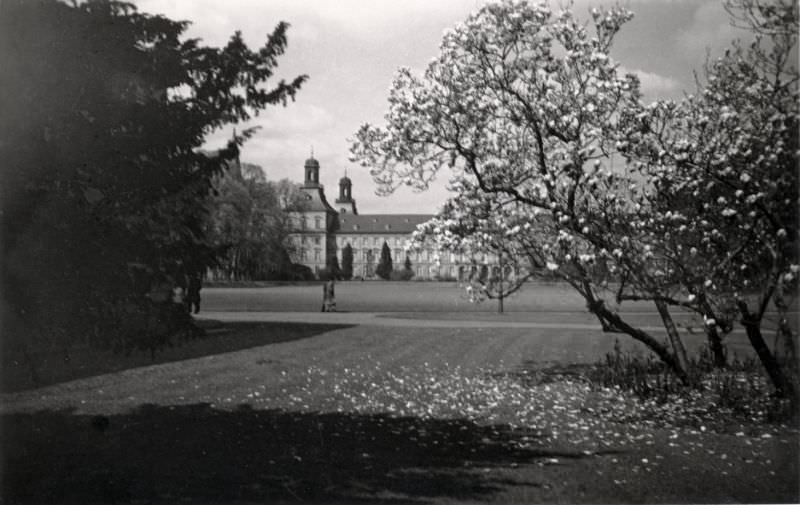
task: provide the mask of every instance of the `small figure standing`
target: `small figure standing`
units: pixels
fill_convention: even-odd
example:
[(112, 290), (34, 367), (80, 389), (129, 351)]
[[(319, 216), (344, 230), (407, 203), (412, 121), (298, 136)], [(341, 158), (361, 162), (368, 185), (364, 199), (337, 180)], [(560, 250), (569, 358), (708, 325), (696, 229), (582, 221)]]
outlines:
[(332, 279), (327, 281), (323, 285), (323, 299), (322, 312), (335, 312), (336, 310), (335, 294), (334, 289), (334, 280)]
[(202, 287), (202, 275), (199, 273), (193, 273), (188, 276), (188, 282), (186, 296), (186, 302), (189, 312), (197, 314), (200, 309), (200, 303), (201, 299), (200, 295), (200, 291)]

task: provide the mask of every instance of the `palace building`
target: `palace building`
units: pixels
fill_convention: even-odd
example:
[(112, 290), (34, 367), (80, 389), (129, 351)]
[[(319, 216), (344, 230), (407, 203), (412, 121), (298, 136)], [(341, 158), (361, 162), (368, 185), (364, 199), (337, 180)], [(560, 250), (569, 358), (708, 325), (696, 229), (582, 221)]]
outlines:
[(352, 181), (346, 175), (339, 180), (339, 195), (334, 201), (335, 206), (331, 206), (326, 197), (323, 185), (319, 183), (320, 164), (312, 155), (304, 164), (305, 179), (301, 187), (303, 202), (297, 209), (289, 210), (293, 225), (293, 232), (290, 236), (294, 252), (293, 261), (307, 266), (317, 273), (328, 265), (335, 254), (340, 267), (342, 263), (342, 250), (348, 243), (353, 249), (353, 277), (374, 278), (384, 241), (389, 245), (394, 269), (402, 269), (408, 255), (416, 279), (460, 279), (468, 265), (474, 265), (473, 258), (449, 253), (439, 253), (432, 249), (407, 249), (407, 243), (417, 226), (433, 218), (428, 214), (359, 214), (352, 191)]

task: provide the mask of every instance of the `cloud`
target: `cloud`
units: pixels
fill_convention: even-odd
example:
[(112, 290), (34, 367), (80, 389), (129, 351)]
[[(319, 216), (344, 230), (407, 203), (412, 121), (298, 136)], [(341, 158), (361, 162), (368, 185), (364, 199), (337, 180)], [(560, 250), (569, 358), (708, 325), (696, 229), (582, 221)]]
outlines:
[(640, 79), (642, 93), (649, 98), (665, 98), (673, 96), (682, 90), (681, 82), (671, 77), (665, 76), (660, 74), (639, 69), (630, 69), (622, 66), (618, 69), (622, 73), (629, 73), (634, 74)]
[[(335, 0), (201, 0), (134, 0), (139, 10), (192, 21), (187, 36), (202, 38), (205, 45), (222, 46), (233, 32), (240, 29), (247, 44), (254, 48), (264, 43), (265, 37), (281, 19), (290, 23), (288, 51), (280, 59), (276, 78), (290, 78), (305, 73), (311, 77), (288, 107), (270, 107), (247, 124), (236, 126), (239, 131), (249, 126), (263, 126), (242, 148), (242, 160), (262, 165), (270, 179), (289, 178), (297, 182), (303, 179), (303, 164), (312, 146), (321, 165), (321, 179), (330, 195), (337, 191), (337, 182), (347, 168), (361, 212), (431, 212), (448, 197), (444, 187), (449, 174), (442, 173), (431, 191), (416, 194), (404, 187), (388, 199), (374, 196), (375, 187), (367, 170), (348, 162), (348, 139), (365, 120), (381, 123), (386, 106), (386, 89), (398, 65), (421, 69), (438, 52), (442, 31), (464, 20), (468, 14), (493, 0)], [(702, 64), (706, 46), (719, 47), (720, 40), (726, 45), (735, 35), (718, 0), (639, 0), (622, 1), (638, 15), (622, 32), (613, 56), (641, 78), (642, 88), (648, 98), (677, 97), (683, 88), (691, 85), (691, 70)], [(614, 0), (574, 0), (574, 12), (586, 20), (589, 7), (613, 5)], [(231, 137), (232, 125), (208, 137), (208, 148), (220, 147)], [(555, 11), (561, 0), (550, 0)]]
[(724, 9), (721, 2), (708, 2), (703, 4), (695, 11), (693, 20), (690, 24), (678, 32), (677, 37), (678, 49), (693, 54), (701, 54), (705, 55), (708, 50), (718, 50), (729, 45), (731, 41), (746, 36), (746, 33), (731, 26), (728, 14)]

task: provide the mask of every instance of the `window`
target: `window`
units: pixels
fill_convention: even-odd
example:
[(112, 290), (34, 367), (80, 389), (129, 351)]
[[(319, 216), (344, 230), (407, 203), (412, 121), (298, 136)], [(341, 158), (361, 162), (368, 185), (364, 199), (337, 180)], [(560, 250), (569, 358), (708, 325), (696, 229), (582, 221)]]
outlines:
[(314, 240), (315, 245), (320, 245), (320, 237), (315, 235)]
[(302, 230), (305, 230), (307, 226), (307, 220), (305, 216), (304, 215), (301, 219), (300, 226)]
[(394, 251), (394, 261), (398, 261), (401, 255), (401, 249), (397, 248), (395, 248)]
[(379, 237), (374, 237), (373, 240), (373, 245), (375, 245), (375, 246), (379, 245)]
[(301, 244), (306, 244), (306, 236), (304, 235), (302, 236), (301, 237)]
[(322, 227), (321, 224), (321, 219), (318, 215), (316, 218), (315, 216), (315, 227), (316, 229), (320, 229)]
[(315, 249), (314, 252), (314, 260), (316, 261), (320, 261), (321, 251), (320, 249)]

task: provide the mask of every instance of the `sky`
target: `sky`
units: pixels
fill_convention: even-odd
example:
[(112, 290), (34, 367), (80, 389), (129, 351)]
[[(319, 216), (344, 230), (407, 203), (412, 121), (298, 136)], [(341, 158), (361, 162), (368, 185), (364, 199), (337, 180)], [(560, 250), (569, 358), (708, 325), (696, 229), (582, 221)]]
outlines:
[[(388, 91), (397, 68), (405, 65), (421, 73), (437, 52), (443, 33), (486, 3), (481, 0), (133, 0), (139, 11), (192, 22), (185, 36), (201, 38), (206, 45), (222, 46), (237, 29), (251, 47), (259, 47), (280, 20), (290, 23), (287, 52), (280, 58), (276, 77), (289, 79), (304, 73), (310, 76), (293, 103), (268, 109), (247, 124), (237, 126), (240, 130), (248, 126), (262, 127), (241, 149), (241, 160), (262, 166), (270, 180), (286, 178), (302, 183), (304, 162), (312, 152), (320, 164), (320, 178), (330, 202), (338, 193), (338, 181), (346, 172), (353, 182), (353, 193), (360, 213), (433, 213), (447, 198), (445, 184), (449, 174), (443, 173), (429, 190), (417, 194), (403, 187), (390, 196), (377, 196), (368, 169), (348, 161), (350, 140), (360, 125), (366, 122), (380, 124), (387, 107)], [(720, 0), (621, 0), (621, 4), (634, 12), (635, 18), (621, 29), (611, 55), (625, 70), (639, 74), (646, 99), (677, 98), (695, 89), (693, 71), (700, 70), (709, 55), (720, 55), (733, 39), (746, 35), (732, 27)], [(575, 0), (572, 5), (576, 14), (587, 17), (590, 8), (610, 3), (602, 0)], [(212, 133), (205, 146), (211, 149), (222, 146), (231, 136), (233, 127)]]

